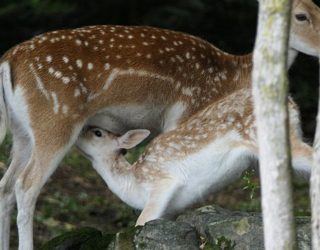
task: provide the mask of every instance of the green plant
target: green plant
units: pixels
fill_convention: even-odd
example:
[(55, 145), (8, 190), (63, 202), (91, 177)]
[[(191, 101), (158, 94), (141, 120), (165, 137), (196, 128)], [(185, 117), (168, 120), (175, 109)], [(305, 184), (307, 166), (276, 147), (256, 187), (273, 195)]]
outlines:
[(247, 170), (242, 177), (243, 187), (242, 189), (244, 190), (248, 190), (250, 194), (250, 199), (252, 200), (255, 198), (257, 189), (260, 187), (258, 183), (254, 180), (254, 178), (256, 175), (255, 170), (253, 169), (249, 170)]
[(222, 236), (215, 239), (215, 242), (213, 246), (213, 250), (230, 250), (235, 249), (236, 244), (234, 240), (229, 239), (223, 236)]

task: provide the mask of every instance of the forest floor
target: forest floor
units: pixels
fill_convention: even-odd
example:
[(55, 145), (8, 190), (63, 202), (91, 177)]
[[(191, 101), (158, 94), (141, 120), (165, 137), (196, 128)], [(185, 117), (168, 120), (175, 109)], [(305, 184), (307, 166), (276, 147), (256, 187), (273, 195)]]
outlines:
[[(91, 166), (90, 162), (80, 155), (77, 150), (73, 150), (66, 157), (57, 170), (43, 189), (38, 200), (35, 214), (34, 227), (34, 233), (36, 250), (46, 241), (61, 233), (77, 228), (90, 226), (110, 233), (114, 233), (123, 229), (134, 226), (139, 213), (122, 202), (109, 191), (107, 187)], [(220, 192), (212, 195), (202, 202), (193, 207), (198, 207), (208, 204), (216, 204), (231, 210), (250, 211), (261, 211), (260, 204), (260, 193), (258, 177), (250, 171), (246, 173), (237, 181)], [(308, 185), (300, 182), (295, 182), (294, 188), (295, 206), (295, 211), (296, 215), (310, 215), (310, 209), (308, 192)], [(12, 249), (16, 249), (17, 243), (17, 233), (15, 221), (16, 212), (12, 215), (11, 237)], [(7, 162), (7, 157), (2, 155), (9, 155), (4, 153), (8, 151), (10, 143), (7, 142), (2, 150), (1, 159)], [(0, 177), (4, 172), (6, 168), (0, 168)]]

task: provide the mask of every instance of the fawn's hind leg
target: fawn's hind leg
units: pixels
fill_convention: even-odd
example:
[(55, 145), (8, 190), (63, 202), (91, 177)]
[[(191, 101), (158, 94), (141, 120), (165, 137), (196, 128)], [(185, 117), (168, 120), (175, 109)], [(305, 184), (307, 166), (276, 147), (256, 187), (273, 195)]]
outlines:
[(301, 140), (292, 136), (291, 139), (292, 162), (293, 168), (295, 173), (303, 177), (308, 180), (309, 180), (311, 174), (311, 170), (313, 165), (313, 151), (312, 147), (305, 143)]
[(154, 184), (152, 189), (148, 200), (145, 206), (136, 223), (136, 226), (143, 226), (146, 222), (160, 218), (166, 213), (166, 210), (169, 206), (170, 202), (174, 196), (181, 186), (181, 184), (179, 181), (172, 179), (164, 179), (159, 181)]

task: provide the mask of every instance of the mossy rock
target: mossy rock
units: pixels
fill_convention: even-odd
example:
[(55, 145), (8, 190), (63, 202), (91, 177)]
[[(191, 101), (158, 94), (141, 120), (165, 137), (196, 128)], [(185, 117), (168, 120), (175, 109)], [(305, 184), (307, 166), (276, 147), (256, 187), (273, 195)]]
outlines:
[(134, 250), (134, 246), (133, 241), (136, 233), (140, 231), (141, 229), (141, 227), (137, 227), (139, 228), (131, 228), (122, 232), (117, 233), (113, 238), (107, 249), (110, 250)]
[[(44, 245), (40, 250), (147, 250), (151, 249), (162, 250), (198, 250), (201, 244), (205, 250), (236, 249), (264, 249), (263, 242), (263, 226), (261, 214), (255, 213), (234, 212), (223, 209), (216, 206), (208, 206), (197, 210), (183, 214), (175, 221), (170, 221), (161, 219), (147, 222), (144, 227), (139, 227), (131, 228), (116, 234), (103, 234), (99, 230), (92, 228), (84, 228), (66, 233), (51, 240)], [(311, 236), (310, 217), (296, 217), (298, 249), (306, 250), (311, 248)]]
[(139, 232), (137, 232), (134, 238), (134, 243), (135, 249), (140, 250), (147, 250), (151, 249), (164, 250), (195, 250), (199, 249), (200, 242), (199, 241), (200, 238), (195, 229), (188, 224), (187, 223), (183, 223), (165, 220), (155, 220), (147, 223), (145, 225)]
[[(252, 213), (231, 211), (215, 206), (206, 206), (193, 211), (186, 212), (178, 217), (177, 221), (187, 223), (196, 228), (199, 233), (207, 239), (213, 245), (214, 249), (233, 249), (238, 250), (249, 249), (262, 250), (264, 249), (263, 234), (263, 224), (262, 215), (259, 213)], [(306, 250), (311, 248), (311, 234), (310, 217), (296, 217), (297, 239), (297, 249)]]

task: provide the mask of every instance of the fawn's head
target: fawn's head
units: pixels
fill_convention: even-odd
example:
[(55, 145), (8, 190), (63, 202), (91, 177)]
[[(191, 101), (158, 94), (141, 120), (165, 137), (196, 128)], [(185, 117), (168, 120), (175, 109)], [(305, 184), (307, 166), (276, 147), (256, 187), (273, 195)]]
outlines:
[(124, 135), (118, 136), (100, 128), (91, 128), (86, 131), (82, 133), (77, 142), (77, 146), (84, 155), (91, 160), (95, 159), (106, 158), (114, 158), (111, 156), (116, 156), (121, 153), (121, 149), (131, 149), (137, 145), (149, 136), (150, 132), (149, 130), (142, 129), (128, 130)]

